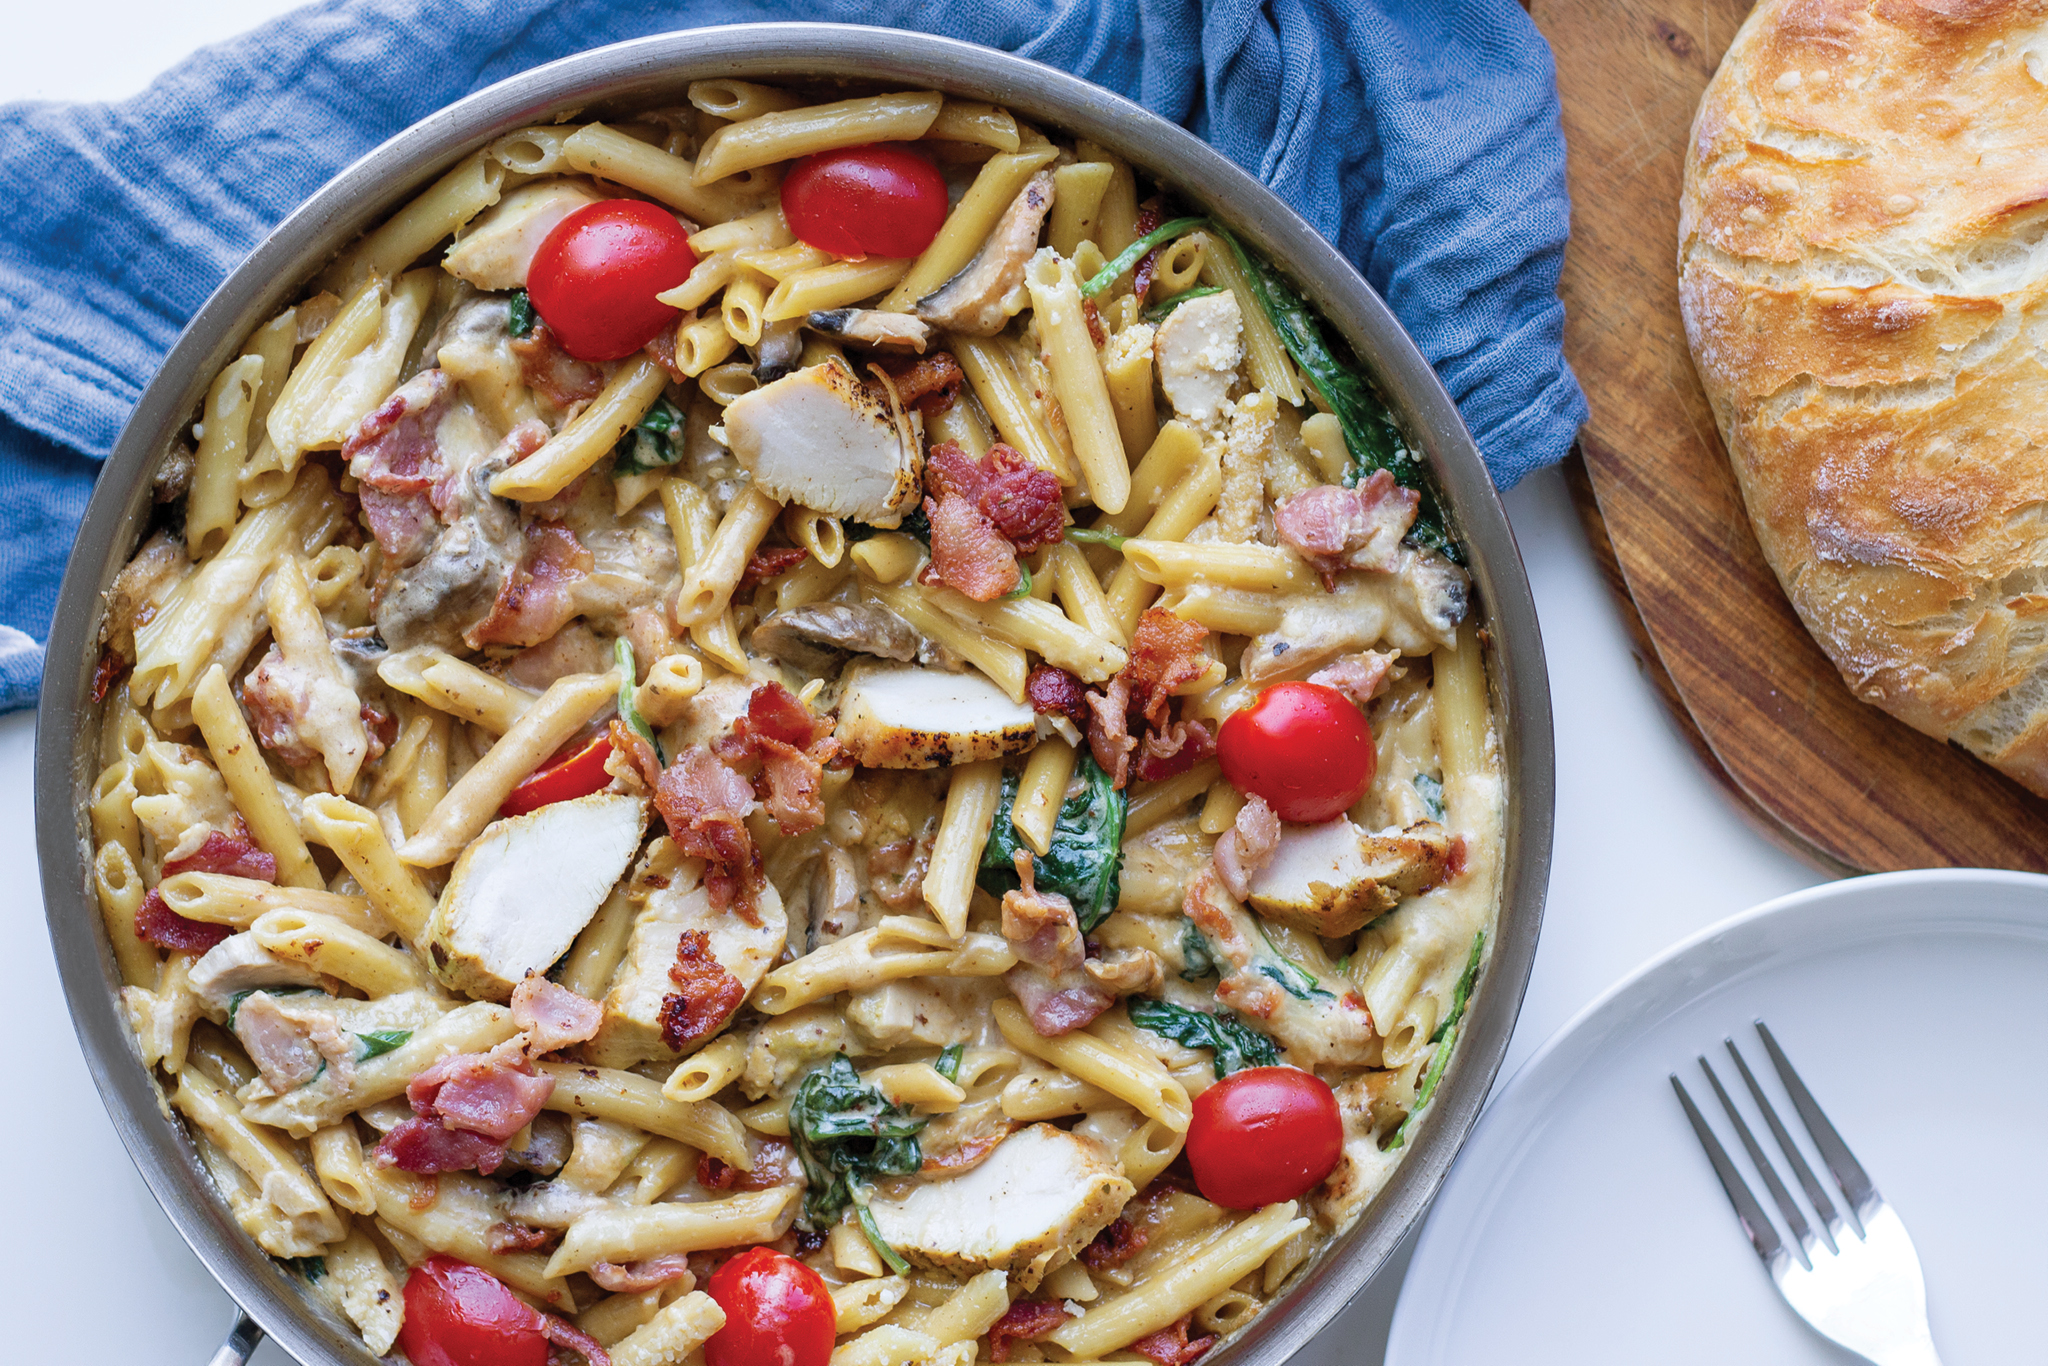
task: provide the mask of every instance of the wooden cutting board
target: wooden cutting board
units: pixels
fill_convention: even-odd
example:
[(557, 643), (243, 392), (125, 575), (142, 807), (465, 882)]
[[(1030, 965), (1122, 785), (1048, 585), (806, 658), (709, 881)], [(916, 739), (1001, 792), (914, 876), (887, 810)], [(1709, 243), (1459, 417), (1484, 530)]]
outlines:
[(1666, 694), (1731, 792), (1793, 850), (1832, 870), (1873, 871), (1935, 866), (1978, 866), (2048, 871), (2048, 804), (1959, 750), (1924, 736), (1854, 698), (1793, 614), (1758, 547), (1685, 344), (1676, 291), (1676, 221), (1684, 148), (1699, 98), (1750, 7), (1741, 0), (1533, 0), (1528, 9), (1556, 52), (1574, 219), (1560, 291), (1566, 308), (1566, 351), (1589, 398), (1592, 413), (1581, 439), (1597, 549), (1604, 531), (1616, 570), (1640, 616), (1638, 636)]

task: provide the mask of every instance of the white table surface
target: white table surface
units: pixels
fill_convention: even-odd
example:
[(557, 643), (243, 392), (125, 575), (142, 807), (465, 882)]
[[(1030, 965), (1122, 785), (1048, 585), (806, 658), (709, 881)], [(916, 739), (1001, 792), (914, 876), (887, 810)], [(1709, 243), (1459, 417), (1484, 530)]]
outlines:
[[(1548, 470), (1511, 491), (1506, 502), (1533, 584), (1549, 656), (1557, 741), (1557, 835), (1546, 925), (1504, 1077), (1586, 1003), (1641, 961), (1696, 929), (1760, 901), (1821, 881), (1823, 876), (1765, 841), (1703, 772), (1646, 680), (1580, 531), (1561, 475)], [(0, 1154), (13, 1236), (0, 1240), (0, 1284), (11, 1285), (17, 1312), (5, 1355), (15, 1361), (60, 1361), (82, 1366), (205, 1362), (232, 1320), (233, 1307), (155, 1205), (109, 1125), (68, 1024), (41, 913), (33, 840), (31, 715), (0, 717), (0, 959), (15, 969), (0, 1004), (0, 1092), (34, 1099), (28, 1117), (0, 1127)], [(60, 6), (9, 0), (9, 42), (0, 45), (0, 99), (121, 99), (198, 46), (219, 41), (293, 7), (287, 0), (215, 0), (177, 6), (157, 0), (76, 0)], [(1359, 1366), (1380, 1359), (1407, 1249), (1300, 1359), (1301, 1366)], [(267, 1342), (255, 1359), (264, 1366), (287, 1366), (290, 1358)], [(1554, 1248), (1531, 1246), (1530, 1257), (1554, 1256)]]

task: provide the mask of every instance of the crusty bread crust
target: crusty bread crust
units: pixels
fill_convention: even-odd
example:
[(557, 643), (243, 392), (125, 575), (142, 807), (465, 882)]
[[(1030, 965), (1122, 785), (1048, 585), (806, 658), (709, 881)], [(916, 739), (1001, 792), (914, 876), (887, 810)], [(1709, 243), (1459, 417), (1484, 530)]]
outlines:
[(2048, 796), (2048, 0), (1762, 0), (1735, 40), (1701, 102), (1686, 157), (1679, 230), (1680, 300), (1687, 336), (1761, 545), (1795, 609), (1855, 693), (1930, 735), (1962, 744), (2038, 793)]

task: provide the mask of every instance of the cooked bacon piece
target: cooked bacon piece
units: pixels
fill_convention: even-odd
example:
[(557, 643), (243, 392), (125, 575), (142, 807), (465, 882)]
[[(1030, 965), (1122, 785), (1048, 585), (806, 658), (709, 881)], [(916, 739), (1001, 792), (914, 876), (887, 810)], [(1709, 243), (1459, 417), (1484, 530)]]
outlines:
[(608, 734), (613, 754), (606, 764), (607, 771), (626, 780), (629, 774), (636, 776), (651, 790), (658, 784), (662, 771), (658, 755), (653, 746), (618, 718), (609, 721)]
[(1134, 946), (1123, 946), (1110, 950), (1099, 957), (1088, 958), (1082, 965), (1088, 976), (1110, 993), (1119, 996), (1155, 993), (1164, 981), (1164, 970), (1162, 962), (1153, 950)]
[(1015, 1302), (988, 1331), (991, 1360), (1002, 1363), (1008, 1360), (1012, 1344), (1021, 1341), (1035, 1341), (1052, 1332), (1072, 1316), (1061, 1301), (1020, 1300)]
[(1092, 755), (1098, 766), (1110, 775), (1115, 788), (1122, 789), (1127, 782), (1131, 755), (1138, 745), (1129, 730), (1130, 684), (1126, 668), (1112, 679), (1106, 691), (1088, 690), (1085, 695), (1088, 714), (1086, 733)]
[(1149, 1358), (1160, 1366), (1186, 1366), (1206, 1353), (1218, 1340), (1213, 1334), (1189, 1340), (1188, 1331), (1192, 1314), (1183, 1316), (1168, 1328), (1139, 1339), (1129, 1345), (1127, 1350)]
[(743, 984), (710, 953), (708, 933), (700, 930), (684, 930), (679, 938), (675, 963), (668, 970), (669, 979), (680, 989), (664, 996), (659, 1017), (663, 1041), (674, 1053), (712, 1034), (737, 1008), (747, 993)]
[(1366, 651), (1341, 656), (1311, 675), (1307, 681), (1337, 689), (1361, 707), (1365, 707), (1384, 691), (1397, 658), (1396, 654)]
[(105, 645), (102, 649), (95, 671), (92, 689), (92, 700), (95, 704), (102, 703), (114, 683), (127, 672), (132, 663), (111, 645)]
[(242, 700), (259, 744), (289, 766), (300, 767), (310, 766), (324, 757), (301, 730), (312, 702), (306, 672), (287, 664), (278, 645), (272, 644), (255, 668), (243, 679)]
[(664, 325), (642, 349), (660, 365), (674, 383), (679, 385), (686, 384), (690, 378), (678, 365), (675, 350), (678, 327)]
[(493, 643), (533, 646), (551, 637), (577, 614), (569, 587), (588, 575), (595, 561), (567, 526), (554, 521), (536, 521), (525, 528), (526, 551), (521, 561), (500, 586), (489, 617), (465, 633), (464, 640), (474, 649)]
[(404, 1121), (384, 1135), (371, 1155), (379, 1165), (418, 1174), (474, 1169), (484, 1176), (493, 1173), (505, 1160), (505, 1146), (476, 1133), (446, 1127), (433, 1120), (415, 1117)]
[(449, 403), (452, 385), (440, 369), (428, 369), (401, 386), (385, 403), (365, 417), (344, 443), (341, 454), (358, 482), (363, 513), (383, 553), (395, 565), (408, 565), (423, 557), (431, 541), (435, 518), (430, 493), (446, 474), (437, 443), (437, 429)]
[(749, 560), (735, 591), (742, 592), (794, 569), (809, 557), (809, 551), (802, 547), (770, 546), (759, 549)]
[(365, 762), (373, 762), (382, 757), (398, 739), (398, 725), (396, 715), (372, 704), (363, 704), (359, 710), (359, 717), (364, 725), (368, 746)]
[(929, 866), (932, 839), (927, 836), (915, 840), (907, 839), (895, 841), (871, 852), (869, 860), (870, 886), (879, 901), (893, 908), (916, 904), (922, 897), (922, 880)]
[(1005, 974), (1005, 983), (1021, 1003), (1036, 1032), (1049, 1038), (1088, 1024), (1115, 1003), (1116, 997), (1084, 970), (1086, 948), (1071, 901), (1062, 895), (1035, 890), (1034, 865), (1029, 853), (1019, 849), (1013, 860), (1022, 886), (1005, 894), (1002, 903), (1002, 932), (1021, 960)]
[(558, 408), (595, 397), (603, 387), (604, 373), (598, 366), (574, 358), (564, 351), (544, 321), (537, 320), (528, 335), (511, 341), (511, 350), (518, 359), (524, 381)]
[(938, 400), (935, 407), (952, 398), (964, 382), (964, 374), (950, 352), (940, 351), (920, 358), (901, 368), (886, 366), (900, 401), (906, 408), (930, 397)]
[(1253, 793), (1240, 810), (1233, 825), (1219, 837), (1212, 853), (1217, 875), (1233, 896), (1241, 900), (1248, 896), (1249, 882), (1271, 857), (1281, 837), (1281, 821), (1263, 797)]
[(211, 830), (198, 850), (184, 857), (167, 861), (162, 868), (165, 877), (187, 872), (217, 873), (275, 883), (277, 870), (275, 857), (257, 847), (245, 834)]
[(796, 696), (780, 683), (771, 682), (753, 690), (747, 713), (735, 719), (731, 734), (716, 741), (715, 749), (720, 758), (740, 772), (758, 763), (759, 781), (756, 786), (770, 815), (785, 834), (798, 835), (816, 827), (825, 817), (820, 794), (823, 766), (839, 757), (840, 745), (830, 737), (831, 724), (813, 715)]
[(443, 1127), (477, 1133), (502, 1145), (534, 1119), (554, 1090), (554, 1078), (534, 1074), (516, 1037), (486, 1054), (459, 1054), (444, 1058), (412, 1078), (405, 1093), (418, 1117), (439, 1121)]
[(926, 1177), (960, 1175), (982, 1164), (1016, 1128), (1015, 1122), (1006, 1121), (999, 1129), (968, 1141), (948, 1153), (924, 1157), (919, 1172)]
[(687, 1253), (671, 1253), (623, 1265), (599, 1261), (587, 1273), (602, 1289), (615, 1294), (638, 1294), (686, 1277), (694, 1283), (689, 1267)]
[(1022, 886), (1006, 893), (1001, 902), (1001, 930), (1021, 961), (1058, 973), (1080, 967), (1085, 957), (1084, 942), (1072, 902), (1062, 894), (1036, 891), (1035, 884), (1035, 864), (1029, 852), (1019, 849), (1012, 859)]
[(1130, 706), (1154, 726), (1162, 724), (1173, 690), (1202, 676), (1211, 663), (1206, 653), (1208, 630), (1196, 622), (1186, 621), (1164, 608), (1152, 607), (1143, 612), (1132, 640), (1130, 659), (1119, 677), (1128, 675), (1131, 689)]
[(1096, 1270), (1109, 1270), (1123, 1265), (1147, 1245), (1148, 1237), (1147, 1232), (1120, 1215), (1101, 1231), (1081, 1254), (1086, 1266)]
[(1077, 675), (1056, 666), (1041, 664), (1031, 669), (1026, 682), (1026, 697), (1036, 712), (1063, 716), (1079, 724), (1086, 724), (1088, 715), (1085, 686)]
[(752, 841), (742, 821), (755, 805), (752, 784), (721, 761), (707, 746), (694, 746), (684, 751), (662, 774), (654, 798), (678, 847), (686, 854), (729, 865), (742, 865), (751, 858)]
[(1215, 753), (1216, 741), (1205, 722), (1198, 719), (1184, 719), (1163, 728), (1148, 730), (1139, 746), (1138, 758), (1133, 770), (1135, 777), (1142, 781), (1157, 782), (1187, 771), (1198, 761)]
[(754, 1191), (770, 1189), (790, 1182), (792, 1178), (789, 1168), (795, 1153), (790, 1146), (774, 1139), (755, 1139), (753, 1145), (754, 1166), (752, 1171), (743, 1171), (707, 1154), (701, 1157), (697, 1169), (697, 1181), (707, 1189), (719, 1191), (735, 1190)]
[(515, 986), (509, 1003), (513, 1023), (528, 1036), (528, 1053), (535, 1056), (552, 1052), (594, 1038), (602, 1021), (602, 1006), (569, 988), (532, 973)]
[(597, 1341), (557, 1315), (542, 1313), (540, 1317), (543, 1334), (551, 1344), (578, 1353), (584, 1357), (589, 1366), (611, 1366), (611, 1359), (605, 1348)]
[(514, 1252), (539, 1250), (559, 1238), (559, 1231), (502, 1221), (488, 1226), (485, 1231), (485, 1242), (490, 1251), (501, 1256)]
[[(1092, 299), (1084, 299), (1082, 306), (1082, 310), (1092, 343), (1099, 349), (1108, 341), (1108, 333), (1101, 316), (1100, 311)], [(1150, 260), (1150, 255), (1145, 259)]]
[(138, 938), (163, 949), (203, 954), (225, 940), (231, 932), (228, 926), (191, 920), (171, 910), (157, 889), (151, 889), (136, 914), (135, 931)]
[(1389, 472), (1382, 468), (1353, 488), (1321, 486), (1304, 491), (1275, 509), (1274, 524), (1278, 538), (1301, 553), (1318, 570), (1326, 588), (1334, 588), (1336, 573), (1345, 568), (1391, 572), (1399, 568), (1401, 542), (1414, 522), (1419, 503), (1419, 493), (1399, 486)]
[[(1142, 257), (1133, 272), (1133, 296), (1142, 303), (1147, 297), (1162, 247), (1155, 247)], [(1142, 238), (1157, 229), (1163, 221), (1161, 201), (1155, 196), (1141, 205), (1134, 226), (1135, 237)]]
[(992, 522), (962, 495), (948, 494), (936, 499), (927, 496), (923, 505), (931, 531), (932, 560), (920, 574), (920, 582), (949, 585), (975, 601), (990, 602), (1017, 588), (1021, 580), (1014, 546), (996, 530)]

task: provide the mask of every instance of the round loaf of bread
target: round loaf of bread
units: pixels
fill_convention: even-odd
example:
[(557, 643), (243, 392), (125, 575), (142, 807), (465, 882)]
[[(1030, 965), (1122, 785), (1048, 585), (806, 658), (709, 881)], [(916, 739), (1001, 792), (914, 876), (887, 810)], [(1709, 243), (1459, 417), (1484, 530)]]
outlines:
[(1679, 228), (1680, 301), (1688, 339), (1762, 548), (1798, 614), (1856, 694), (1931, 736), (1957, 743), (2048, 796), (2048, 0), (1762, 0), (1737, 36), (1702, 100), (1687, 152)]

